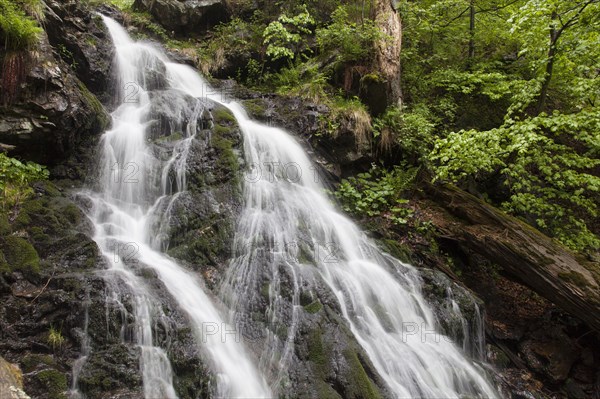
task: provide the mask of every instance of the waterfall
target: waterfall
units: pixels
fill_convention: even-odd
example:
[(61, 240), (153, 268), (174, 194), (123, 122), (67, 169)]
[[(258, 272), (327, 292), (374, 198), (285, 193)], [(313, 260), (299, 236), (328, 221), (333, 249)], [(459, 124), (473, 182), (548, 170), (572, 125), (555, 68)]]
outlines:
[[(141, 349), (140, 366), (146, 398), (177, 398), (173, 382), (173, 372), (165, 350), (154, 343), (153, 323), (164, 316), (156, 293), (149, 288), (138, 274), (140, 266), (154, 270), (163, 284), (177, 304), (186, 314), (208, 363), (215, 373), (216, 386), (214, 395), (218, 397), (271, 397), (269, 387), (258, 371), (242, 343), (232, 339), (223, 340), (219, 334), (204, 334), (205, 325), (217, 325), (226, 330), (234, 330), (225, 321), (212, 299), (204, 292), (202, 282), (194, 275), (160, 252), (162, 241), (156, 237), (152, 227), (155, 220), (167, 218), (171, 203), (176, 199), (178, 193), (186, 189), (185, 170), (189, 146), (199, 127), (189, 124), (184, 136), (174, 147), (168, 159), (163, 159), (155, 154), (147, 143), (147, 121), (152, 118), (150, 91), (165, 84), (161, 79), (170, 62), (164, 54), (149, 44), (134, 42), (120, 25), (108, 17), (103, 17), (116, 48), (115, 62), (118, 75), (118, 106), (112, 114), (113, 128), (104, 133), (100, 143), (101, 159), (99, 166), (100, 175), (98, 189), (83, 192), (92, 205), (89, 214), (95, 228), (94, 237), (109, 267), (104, 273), (114, 302), (123, 302), (125, 297), (130, 298), (135, 326), (132, 339)], [(185, 94), (179, 91), (170, 105), (175, 108), (181, 107)], [(194, 110), (196, 117), (203, 111), (203, 103), (198, 99)]]
[[(92, 204), (89, 216), (95, 227), (95, 238), (110, 267), (104, 273), (117, 298), (124, 295), (120, 291), (124, 285), (132, 299), (136, 326), (133, 339), (142, 350), (140, 361), (146, 398), (175, 398), (172, 370), (164, 349), (154, 344), (152, 324), (162, 314), (156, 295), (138, 274), (140, 265), (152, 269), (194, 328), (202, 351), (216, 377), (217, 386), (214, 395), (220, 397), (275, 397), (286, 376), (303, 310), (299, 303), (300, 287), (321, 284), (332, 293), (351, 332), (395, 397), (455, 398), (464, 397), (496, 398), (497, 394), (480, 367), (466, 356), (453, 341), (439, 333), (434, 314), (421, 292), (421, 280), (417, 270), (383, 252), (349, 219), (337, 211), (326, 195), (313, 166), (303, 148), (285, 131), (250, 120), (242, 106), (234, 101), (224, 104), (232, 111), (244, 136), (244, 156), (249, 168), (244, 180), (244, 208), (238, 222), (234, 243), (234, 256), (220, 292), (221, 299), (229, 308), (229, 312), (221, 312), (216, 299), (205, 292), (202, 281), (160, 251), (165, 242), (156, 236), (156, 220), (168, 219), (171, 205), (186, 188), (185, 170), (189, 146), (199, 129), (189, 125), (167, 160), (157, 156), (147, 143), (147, 122), (150, 111), (150, 86), (163, 85), (179, 94), (197, 99), (195, 114), (203, 112), (202, 98), (207, 96), (207, 84), (191, 67), (170, 62), (162, 52), (148, 44), (133, 41), (113, 19), (103, 17), (116, 47), (116, 60), (121, 90), (116, 94), (120, 104), (112, 114), (113, 126), (101, 139), (100, 188), (84, 192)], [(268, 286), (269, 310), (267, 315), (270, 325), (258, 360), (252, 358), (242, 341), (223, 340), (217, 335), (202, 335), (203, 325), (216, 323), (226, 329), (247, 316), (266, 279)], [(273, 332), (282, 321), (288, 322), (284, 339)], [(291, 303), (283, 299), (283, 277), (291, 293)], [(221, 102), (219, 97), (208, 95), (213, 101)]]
[[(297, 298), (305, 268), (315, 265), (322, 280), (336, 296), (353, 334), (396, 397), (451, 398), (470, 396), (485, 398), (497, 398), (497, 392), (487, 380), (483, 369), (467, 358), (449, 338), (439, 334), (433, 312), (421, 293), (421, 282), (417, 270), (383, 252), (349, 219), (337, 211), (325, 194), (315, 169), (302, 147), (284, 130), (258, 123), (250, 119), (241, 105), (233, 101), (225, 104), (233, 113), (243, 133), (246, 163), (250, 166), (244, 185), (245, 208), (238, 224), (235, 240), (235, 254), (223, 292), (236, 318), (240, 319), (240, 314), (247, 313), (261, 290), (265, 259), (260, 252), (271, 254), (269, 283), (270, 319), (274, 330), (279, 319), (291, 320), (285, 342), (279, 342), (273, 331), (267, 332), (267, 339), (261, 359), (261, 370), (267, 375), (272, 367), (277, 370), (272, 377), (274, 389), (285, 372), (287, 357), (291, 350), (298, 318), (298, 307), (295, 300), (291, 309), (283, 304), (279, 290), (282, 264), (292, 279), (293, 299)], [(194, 96), (205, 95), (206, 83), (191, 67), (172, 64), (168, 68), (174, 86)]]

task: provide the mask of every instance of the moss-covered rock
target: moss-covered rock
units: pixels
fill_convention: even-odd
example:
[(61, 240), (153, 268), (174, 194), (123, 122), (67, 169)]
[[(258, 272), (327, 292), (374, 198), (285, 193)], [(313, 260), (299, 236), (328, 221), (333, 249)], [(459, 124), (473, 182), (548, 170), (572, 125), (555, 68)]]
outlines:
[(351, 371), (351, 377), (349, 381), (349, 385), (345, 387), (346, 394), (344, 397), (348, 398), (365, 399), (380, 399), (381, 395), (380, 394), (368, 376), (355, 351), (348, 349), (344, 353), (344, 357)]
[(268, 117), (268, 103), (264, 99), (260, 98), (250, 99), (242, 101), (242, 103), (249, 116), (253, 118), (253, 119), (264, 120)]
[(139, 361), (140, 349), (123, 344), (116, 344), (108, 347), (106, 349), (95, 351), (90, 355), (79, 379), (80, 389), (90, 397), (101, 397), (106, 392), (120, 388), (125, 388), (131, 392), (140, 392), (142, 388), (142, 379), (139, 373)]
[(304, 306), (304, 310), (309, 313), (312, 314), (319, 312), (322, 308), (323, 307), (320, 301), (317, 300), (309, 304)]
[(54, 369), (47, 369), (37, 373), (35, 377), (39, 382), (46, 390), (48, 399), (63, 399), (67, 397), (66, 392), (68, 388), (67, 383), (67, 378), (65, 374), (58, 371)]
[(0, 247), (4, 255), (5, 261), (10, 271), (20, 271), (26, 273), (39, 273), (40, 269), (40, 259), (38, 254), (34, 247), (26, 240), (20, 237), (10, 235), (12, 236), (3, 237)]

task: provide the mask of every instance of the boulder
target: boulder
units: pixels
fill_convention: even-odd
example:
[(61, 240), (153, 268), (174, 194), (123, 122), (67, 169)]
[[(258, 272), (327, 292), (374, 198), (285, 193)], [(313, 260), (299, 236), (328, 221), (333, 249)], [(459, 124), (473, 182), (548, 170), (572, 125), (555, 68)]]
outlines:
[(135, 0), (134, 5), (134, 9), (149, 12), (160, 25), (178, 35), (186, 35), (201, 34), (206, 32), (212, 27), (220, 23), (228, 20), (230, 15), (229, 11), (224, 0)]
[(23, 390), (23, 378), (19, 367), (7, 362), (4, 358), (0, 357), (0, 391), (2, 399), (29, 399), (29, 397)]

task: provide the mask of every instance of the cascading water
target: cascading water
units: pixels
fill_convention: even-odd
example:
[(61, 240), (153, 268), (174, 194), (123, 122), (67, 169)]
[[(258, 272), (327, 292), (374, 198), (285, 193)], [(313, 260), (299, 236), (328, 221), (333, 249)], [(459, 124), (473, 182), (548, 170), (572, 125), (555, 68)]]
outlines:
[[(136, 274), (136, 261), (154, 270), (179, 307), (185, 311), (202, 342), (200, 346), (217, 377), (216, 397), (273, 397), (287, 372), (301, 311), (298, 300), (302, 284), (317, 284), (317, 278), (335, 295), (346, 323), (395, 397), (451, 398), (469, 396), (492, 398), (498, 396), (479, 367), (472, 362), (447, 338), (435, 333), (436, 321), (430, 307), (421, 294), (421, 282), (417, 270), (384, 253), (360, 231), (354, 223), (336, 211), (316, 179), (313, 166), (301, 146), (283, 130), (263, 125), (250, 120), (241, 106), (234, 102), (226, 104), (233, 113), (243, 133), (246, 162), (252, 166), (244, 186), (245, 206), (238, 224), (234, 247), (235, 255), (221, 292), (224, 302), (231, 306), (227, 325), (198, 278), (158, 251), (163, 244), (164, 223), (177, 196), (186, 189), (185, 173), (187, 153), (198, 129), (190, 125), (166, 161), (156, 157), (146, 142), (146, 123), (150, 110), (148, 88), (152, 80), (147, 71), (164, 70), (168, 88), (195, 98), (206, 96), (207, 84), (192, 68), (169, 62), (164, 54), (147, 44), (134, 42), (114, 20), (104, 18), (115, 44), (121, 88), (132, 82), (139, 88), (132, 100), (123, 90), (119, 95), (122, 104), (113, 112), (113, 128), (103, 136), (101, 191), (87, 193), (93, 205), (90, 216), (96, 228), (95, 239), (111, 266), (105, 273), (127, 286), (134, 299), (137, 344), (142, 348), (141, 365), (145, 397), (175, 397), (172, 371), (165, 351), (153, 343), (152, 322), (161, 315), (152, 292)], [(265, 277), (265, 264), (269, 290), (269, 317), (272, 331), (280, 320), (290, 320), (284, 339), (268, 330), (259, 362), (254, 363), (240, 341), (222, 340), (216, 335), (200, 336), (204, 322), (228, 326), (244, 317), (260, 291)], [(290, 281), (292, 304), (282, 300), (282, 277)], [(255, 171), (270, 168), (268, 177), (256, 179)], [(271, 254), (269, 261), (261, 265), (259, 252)], [(194, 113), (203, 112), (199, 99)], [(270, 388), (263, 376), (269, 376)]]
[[(229, 104), (245, 135), (246, 161), (257, 168), (276, 167), (268, 172), (268, 177), (256, 180), (254, 171), (245, 186), (245, 209), (238, 226), (236, 241), (236, 253), (241, 255), (232, 263), (226, 290), (233, 299), (232, 305), (241, 314), (260, 289), (261, 276), (258, 252), (272, 253), (282, 259), (296, 287), (302, 285), (298, 278), (311, 263), (317, 267), (319, 275), (336, 296), (353, 333), (395, 396), (405, 398), (449, 398), (465, 396), (496, 398), (496, 392), (483, 376), (483, 371), (466, 358), (448, 338), (436, 333), (435, 317), (422, 295), (418, 272), (411, 266), (403, 263), (382, 252), (347, 218), (337, 212), (323, 193), (323, 187), (315, 177), (314, 168), (300, 145), (280, 129), (265, 126), (249, 120), (240, 104)], [(279, 313), (289, 311), (278, 307), (278, 290), (270, 289), (272, 319), (280, 317)], [(275, 259), (270, 280), (276, 284), (280, 273)]]
[[(146, 398), (173, 398), (177, 396), (173, 384), (173, 375), (170, 363), (164, 350), (154, 344), (152, 324), (163, 316), (156, 296), (136, 273), (138, 264), (153, 269), (178, 305), (188, 316), (204, 353), (216, 376), (215, 397), (271, 397), (270, 390), (242, 345), (234, 340), (224, 340), (217, 334), (202, 334), (204, 324), (217, 325), (224, 329), (233, 330), (224, 321), (216, 307), (203, 290), (202, 284), (195, 276), (155, 249), (163, 244), (153, 229), (154, 222), (169, 216), (170, 205), (185, 188), (185, 171), (187, 154), (197, 128), (193, 123), (188, 126), (185, 137), (176, 144), (167, 160), (159, 159), (147, 144), (147, 121), (152, 119), (149, 91), (157, 84), (157, 76), (171, 65), (165, 55), (150, 45), (132, 41), (123, 28), (110, 18), (103, 17), (116, 47), (116, 65), (119, 81), (119, 107), (112, 113), (113, 128), (102, 136), (101, 148), (102, 154), (100, 184), (99, 192), (84, 192), (92, 204), (89, 216), (95, 227), (95, 239), (109, 265), (104, 274), (114, 295), (114, 302), (120, 302), (123, 295), (130, 296), (135, 320), (134, 339), (141, 349), (140, 366)], [(202, 102), (198, 99), (194, 111), (197, 116), (202, 110)], [(183, 102), (174, 101), (174, 107)]]
[[(316, 266), (322, 279), (336, 296), (354, 335), (396, 397), (451, 398), (469, 396), (488, 398), (497, 397), (497, 393), (484, 376), (483, 370), (465, 357), (450, 339), (436, 332), (436, 319), (421, 293), (421, 282), (416, 269), (384, 253), (360, 231), (354, 223), (334, 209), (317, 178), (315, 170), (302, 147), (285, 131), (250, 120), (240, 103), (230, 102), (228, 106), (233, 113), (244, 135), (245, 162), (252, 167), (245, 179), (245, 207), (238, 225), (234, 249), (237, 256), (232, 263), (223, 292), (237, 318), (249, 311), (262, 289), (265, 258), (260, 253), (272, 254), (269, 282), (270, 318), (273, 328), (286, 311), (292, 323), (287, 330), (287, 338), (281, 343), (273, 332), (267, 332), (267, 340), (261, 359), (261, 370), (272, 377), (274, 389), (285, 372), (287, 359), (293, 343), (298, 307), (295, 298), (291, 307), (282, 304), (280, 292), (281, 264), (292, 280), (293, 297), (297, 298), (302, 275), (310, 264)], [(174, 86), (194, 96), (203, 96), (206, 84), (192, 68), (182, 65), (171, 65), (169, 70)], [(303, 263), (301, 258), (310, 258), (309, 262)], [(262, 176), (257, 178), (257, 169)]]

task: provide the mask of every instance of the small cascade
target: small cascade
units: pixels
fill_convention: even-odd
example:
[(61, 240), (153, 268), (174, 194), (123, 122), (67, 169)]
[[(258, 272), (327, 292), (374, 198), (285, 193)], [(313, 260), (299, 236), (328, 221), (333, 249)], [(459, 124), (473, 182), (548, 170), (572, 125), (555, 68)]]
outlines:
[(476, 301), (469, 297), (472, 315), (470, 319), (465, 316), (455, 297), (451, 287), (447, 287), (447, 309), (454, 321), (453, 328), (449, 333), (451, 338), (462, 346), (462, 350), (472, 358), (481, 361), (485, 361), (485, 344), (484, 315)]
[(73, 363), (72, 370), (72, 379), (71, 386), (68, 392), (69, 397), (73, 399), (83, 399), (84, 397), (79, 390), (78, 381), (79, 383), (79, 377), (83, 368), (86, 363), (91, 350), (90, 338), (88, 333), (89, 323), (89, 307), (91, 303), (89, 289), (86, 289), (86, 296), (84, 302), (84, 319), (83, 332), (81, 338), (81, 356)]

